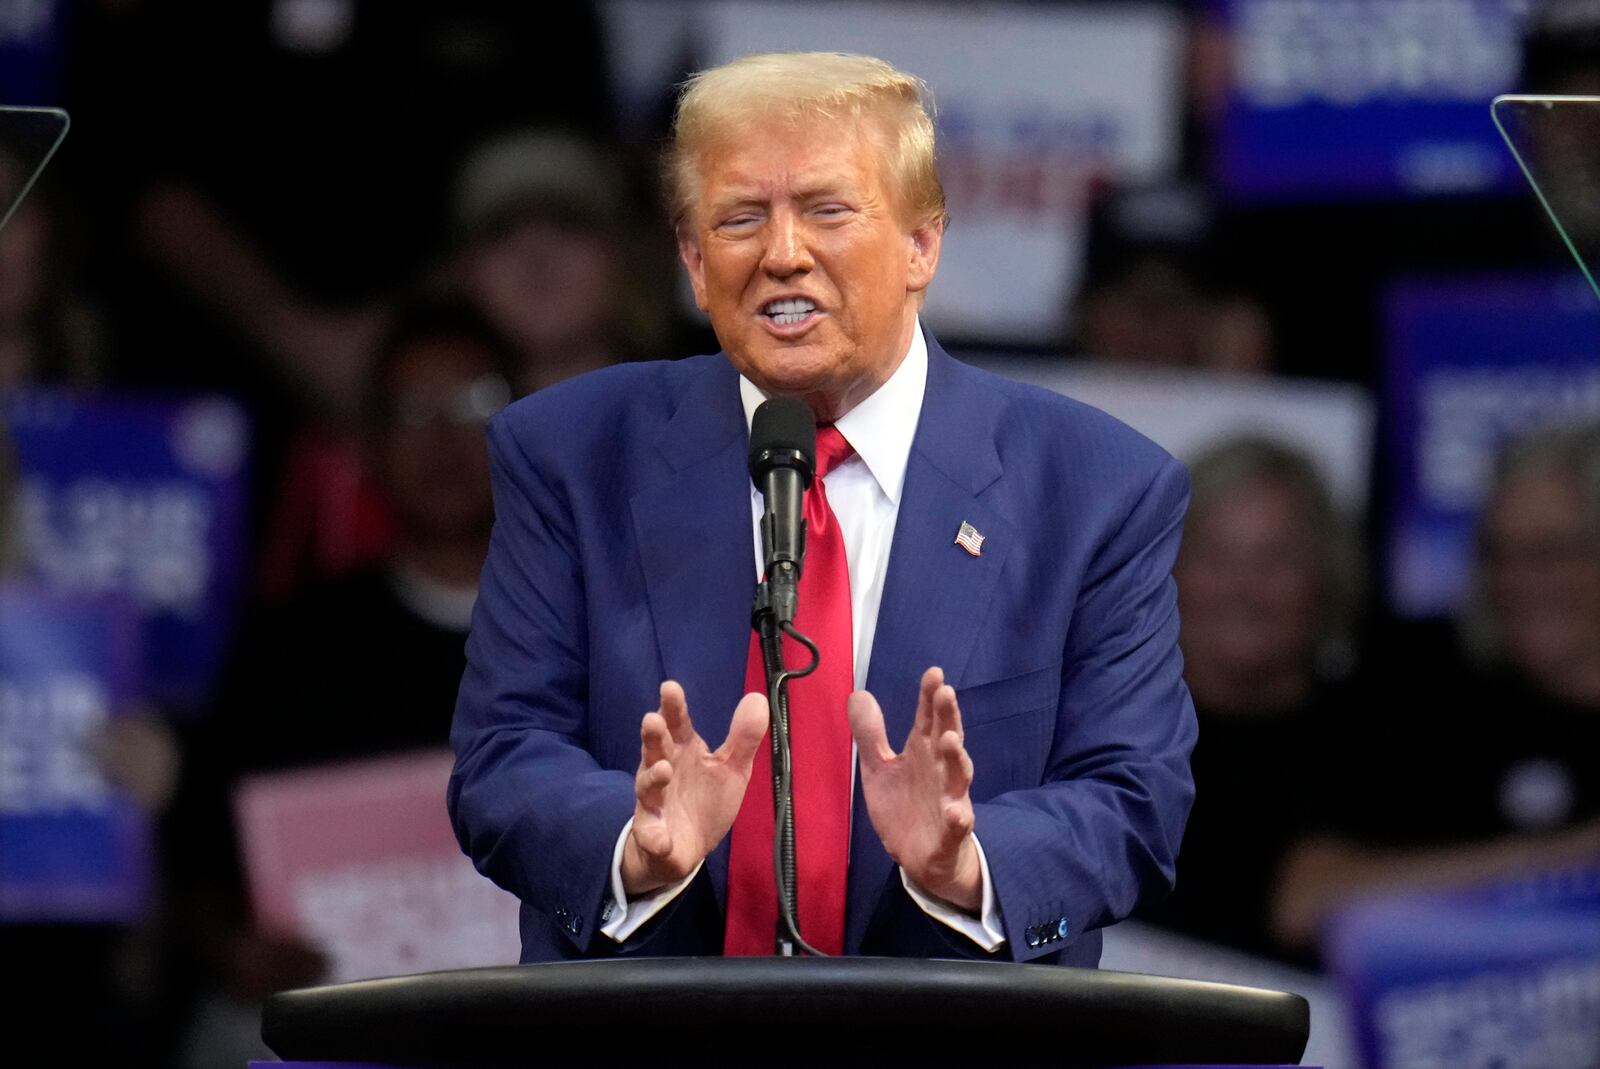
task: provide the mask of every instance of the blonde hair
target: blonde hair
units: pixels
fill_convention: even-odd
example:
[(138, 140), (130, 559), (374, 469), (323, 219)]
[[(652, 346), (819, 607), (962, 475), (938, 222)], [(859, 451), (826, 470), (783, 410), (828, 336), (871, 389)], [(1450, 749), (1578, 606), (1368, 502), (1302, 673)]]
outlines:
[(685, 82), (677, 104), (672, 141), (664, 157), (664, 179), (674, 228), (683, 226), (698, 196), (699, 163), (711, 147), (751, 126), (779, 121), (797, 124), (819, 120), (854, 122), (874, 121), (888, 138), (886, 151), (889, 176), (908, 218), (918, 225), (946, 226), (949, 218), (937, 170), (932, 95), (924, 81), (872, 56), (842, 53), (755, 53), (695, 74)]

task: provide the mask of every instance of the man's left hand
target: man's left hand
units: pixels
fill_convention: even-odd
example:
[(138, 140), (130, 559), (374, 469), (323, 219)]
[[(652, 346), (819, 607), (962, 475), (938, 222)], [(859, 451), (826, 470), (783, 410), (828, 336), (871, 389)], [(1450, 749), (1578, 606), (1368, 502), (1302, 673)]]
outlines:
[(859, 752), (862, 788), (871, 822), (891, 857), (922, 891), (975, 915), (982, 901), (982, 871), (973, 830), (975, 817), (969, 793), (974, 767), (965, 749), (959, 709), (954, 689), (945, 684), (941, 668), (929, 668), (922, 678), (915, 720), (902, 753), (896, 754), (887, 741), (883, 714), (874, 696), (862, 690), (849, 696), (849, 723)]

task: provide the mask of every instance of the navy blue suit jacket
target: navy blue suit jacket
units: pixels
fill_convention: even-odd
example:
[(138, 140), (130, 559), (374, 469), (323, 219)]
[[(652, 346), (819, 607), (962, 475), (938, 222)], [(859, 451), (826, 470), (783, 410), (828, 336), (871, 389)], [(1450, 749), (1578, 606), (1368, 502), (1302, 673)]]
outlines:
[[(904, 483), (868, 678), (897, 747), (911, 727), (921, 673), (937, 664), (957, 691), (975, 776), (971, 798), (1008, 938), (1000, 957), (1096, 965), (1100, 928), (1167, 890), (1193, 792), (1188, 759), (1196, 732), (1182, 675), (1172, 569), (1187, 499), (1187, 472), (1157, 446), (1093, 408), (959, 364), (930, 340), (927, 387)], [(457, 759), (448, 801), (459, 840), (482, 872), (522, 899), (523, 961), (628, 954), (715, 954), (721, 951), (728, 843), (720, 845), (687, 891), (621, 947), (599, 932), (616, 837), (633, 812), (640, 721), (667, 677), (682, 683), (697, 730), (715, 747), (724, 738), (743, 687), (755, 574), (745, 424), (734, 368), (721, 356), (613, 367), (543, 391), (508, 408), (489, 427), (497, 518), (473, 624), (452, 737)], [(851, 848), (845, 941), (846, 953), (983, 958), (980, 948), (924, 914), (908, 896), (868, 819), (857, 787)], [(977, 558), (953, 542), (963, 520), (987, 537)]]

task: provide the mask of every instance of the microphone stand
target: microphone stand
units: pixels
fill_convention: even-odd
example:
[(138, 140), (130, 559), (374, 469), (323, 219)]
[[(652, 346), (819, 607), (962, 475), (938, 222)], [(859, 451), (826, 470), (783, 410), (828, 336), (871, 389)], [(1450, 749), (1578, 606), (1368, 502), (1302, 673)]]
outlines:
[[(797, 949), (811, 956), (826, 956), (805, 941), (799, 932), (792, 791), (792, 765), (789, 735), (788, 682), (814, 672), (821, 657), (814, 642), (795, 628), (790, 620), (780, 620), (774, 601), (786, 601), (791, 613), (796, 599), (797, 570), (790, 561), (778, 561), (773, 568), (786, 588), (774, 596), (771, 574), (758, 585), (752, 610), (752, 626), (757, 633), (763, 658), (769, 700), (774, 810), (774, 873), (778, 913), (775, 936), (775, 952), (782, 957), (794, 956)], [(811, 663), (801, 670), (785, 669), (781, 635), (787, 633), (811, 652)]]

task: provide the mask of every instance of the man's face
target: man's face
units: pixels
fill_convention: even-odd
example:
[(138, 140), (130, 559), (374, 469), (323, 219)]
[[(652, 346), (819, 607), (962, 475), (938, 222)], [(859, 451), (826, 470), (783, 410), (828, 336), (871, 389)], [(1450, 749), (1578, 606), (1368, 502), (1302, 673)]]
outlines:
[(929, 284), (937, 267), (941, 235), (938, 226), (907, 223), (889, 178), (878, 141), (859, 125), (813, 122), (796, 126), (779, 122), (767, 127), (743, 130), (699, 159), (700, 188), (697, 203), (678, 240), (699, 307), (709, 313), (716, 334), (738, 370), (766, 392), (804, 399), (823, 421), (837, 419), (888, 380), (909, 347), (919, 293)]
[(412, 543), (430, 546), (465, 537), (486, 537), (494, 519), (484, 427), (495, 411), (509, 399), (505, 383), (493, 371), (494, 357), (466, 338), (415, 339), (396, 358), (383, 387), (388, 397), (388, 411), (373, 444), (376, 468), (392, 502), (401, 535)]

